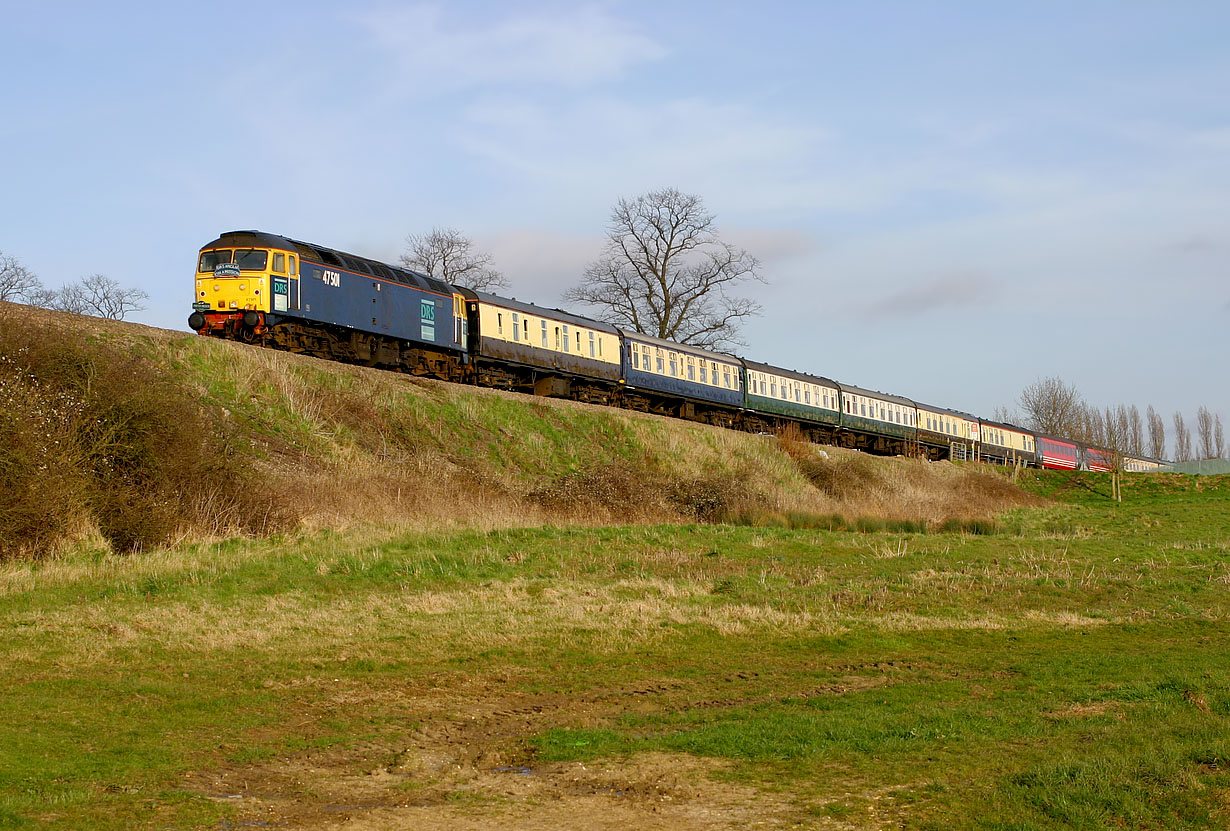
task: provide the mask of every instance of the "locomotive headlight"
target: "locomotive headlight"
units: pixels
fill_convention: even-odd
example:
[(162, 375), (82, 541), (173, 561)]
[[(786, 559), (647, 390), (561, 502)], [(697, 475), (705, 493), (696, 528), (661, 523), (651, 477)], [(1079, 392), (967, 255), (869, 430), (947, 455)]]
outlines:
[(220, 286), (216, 284), (213, 286), (213, 290), (216, 292), (220, 290)]
[(240, 284), (239, 288), (241, 291), (246, 290), (246, 284)]

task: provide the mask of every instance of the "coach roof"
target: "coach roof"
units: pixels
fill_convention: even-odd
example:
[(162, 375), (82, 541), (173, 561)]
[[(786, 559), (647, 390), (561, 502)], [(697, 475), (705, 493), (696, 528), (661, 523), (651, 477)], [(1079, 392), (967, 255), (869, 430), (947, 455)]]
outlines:
[(489, 305), (502, 307), (534, 316), (553, 320), (617, 335), (619, 331), (612, 325), (592, 319), (582, 317), (562, 310), (545, 308), (521, 301), (471, 289), (462, 289), (462, 294), (467, 297), (471, 297)]

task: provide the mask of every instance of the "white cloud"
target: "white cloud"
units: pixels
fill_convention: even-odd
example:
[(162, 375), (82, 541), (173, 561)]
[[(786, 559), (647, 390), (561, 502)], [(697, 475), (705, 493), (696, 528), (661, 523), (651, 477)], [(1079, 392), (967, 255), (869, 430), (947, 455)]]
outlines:
[(665, 185), (709, 195), (720, 189), (742, 194), (767, 178), (775, 180), (787, 175), (788, 169), (806, 166), (829, 137), (825, 129), (780, 121), (736, 104), (718, 104), (696, 99), (635, 103), (603, 97), (554, 107), (507, 99), (483, 101), (468, 108), (458, 138), (470, 152), (502, 170), (546, 188), (570, 188), (579, 183), (611, 200)]
[(984, 273), (977, 271), (959, 271), (912, 283), (864, 307), (863, 314), (865, 319), (879, 319), (912, 316), (939, 310), (969, 308), (985, 306), (993, 302), (1000, 292), (994, 280)]
[(356, 18), (377, 45), (386, 51), (399, 69), (402, 86), (440, 91), (484, 85), (539, 84), (573, 88), (620, 78), (631, 66), (663, 58), (667, 50), (626, 22), (612, 18), (597, 8), (584, 7), (566, 12), (510, 15), (483, 26), (467, 20), (451, 25), (439, 5), (420, 5), (409, 8), (363, 13)]

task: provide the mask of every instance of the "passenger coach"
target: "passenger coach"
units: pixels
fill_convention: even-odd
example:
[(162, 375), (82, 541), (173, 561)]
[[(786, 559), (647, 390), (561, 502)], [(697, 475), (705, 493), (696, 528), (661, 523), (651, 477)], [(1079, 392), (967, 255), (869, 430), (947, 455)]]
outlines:
[(620, 341), (618, 330), (612, 326), (555, 309), (548, 309), (482, 292), (460, 289), (465, 296), (470, 336), (470, 350), (479, 382), (486, 385), (519, 390), (545, 396), (569, 397), (593, 403), (609, 404), (621, 381)]
[(974, 458), (980, 433), (978, 420), (969, 414), (936, 406), (917, 403), (918, 441), (925, 447), (930, 458), (956, 458), (963, 459)]
[(840, 388), (834, 380), (745, 360), (746, 380), (745, 406), (750, 413), (746, 416), (749, 428), (763, 433), (776, 426), (758, 415), (769, 414), (802, 421), (815, 426), (807, 428), (818, 441), (831, 442), (840, 422)]
[(1037, 463), (1036, 444), (1033, 434), (1013, 425), (983, 420), (979, 424), (979, 455), (985, 461), (1000, 464), (1018, 464), (1033, 465)]
[(741, 360), (732, 356), (620, 329), (623, 345), (624, 404), (629, 408), (702, 421), (728, 427), (733, 426), (743, 404), (743, 365)]
[(914, 402), (909, 399), (869, 390), (847, 384), (840, 384), (841, 400), (841, 444), (880, 453), (896, 454), (909, 452), (917, 440), (917, 413)]
[(1080, 468), (1080, 452), (1078, 446), (1073, 442), (1051, 436), (1037, 435), (1038, 457), (1043, 468), (1075, 470)]

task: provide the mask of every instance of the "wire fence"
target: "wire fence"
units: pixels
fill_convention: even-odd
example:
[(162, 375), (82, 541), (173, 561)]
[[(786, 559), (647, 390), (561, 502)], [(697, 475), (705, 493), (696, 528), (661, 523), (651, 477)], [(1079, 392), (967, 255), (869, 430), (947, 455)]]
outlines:
[(1230, 460), (1222, 459), (1211, 459), (1197, 461), (1177, 463), (1161, 467), (1157, 472), (1171, 472), (1195, 475), (1209, 475), (1230, 474)]

